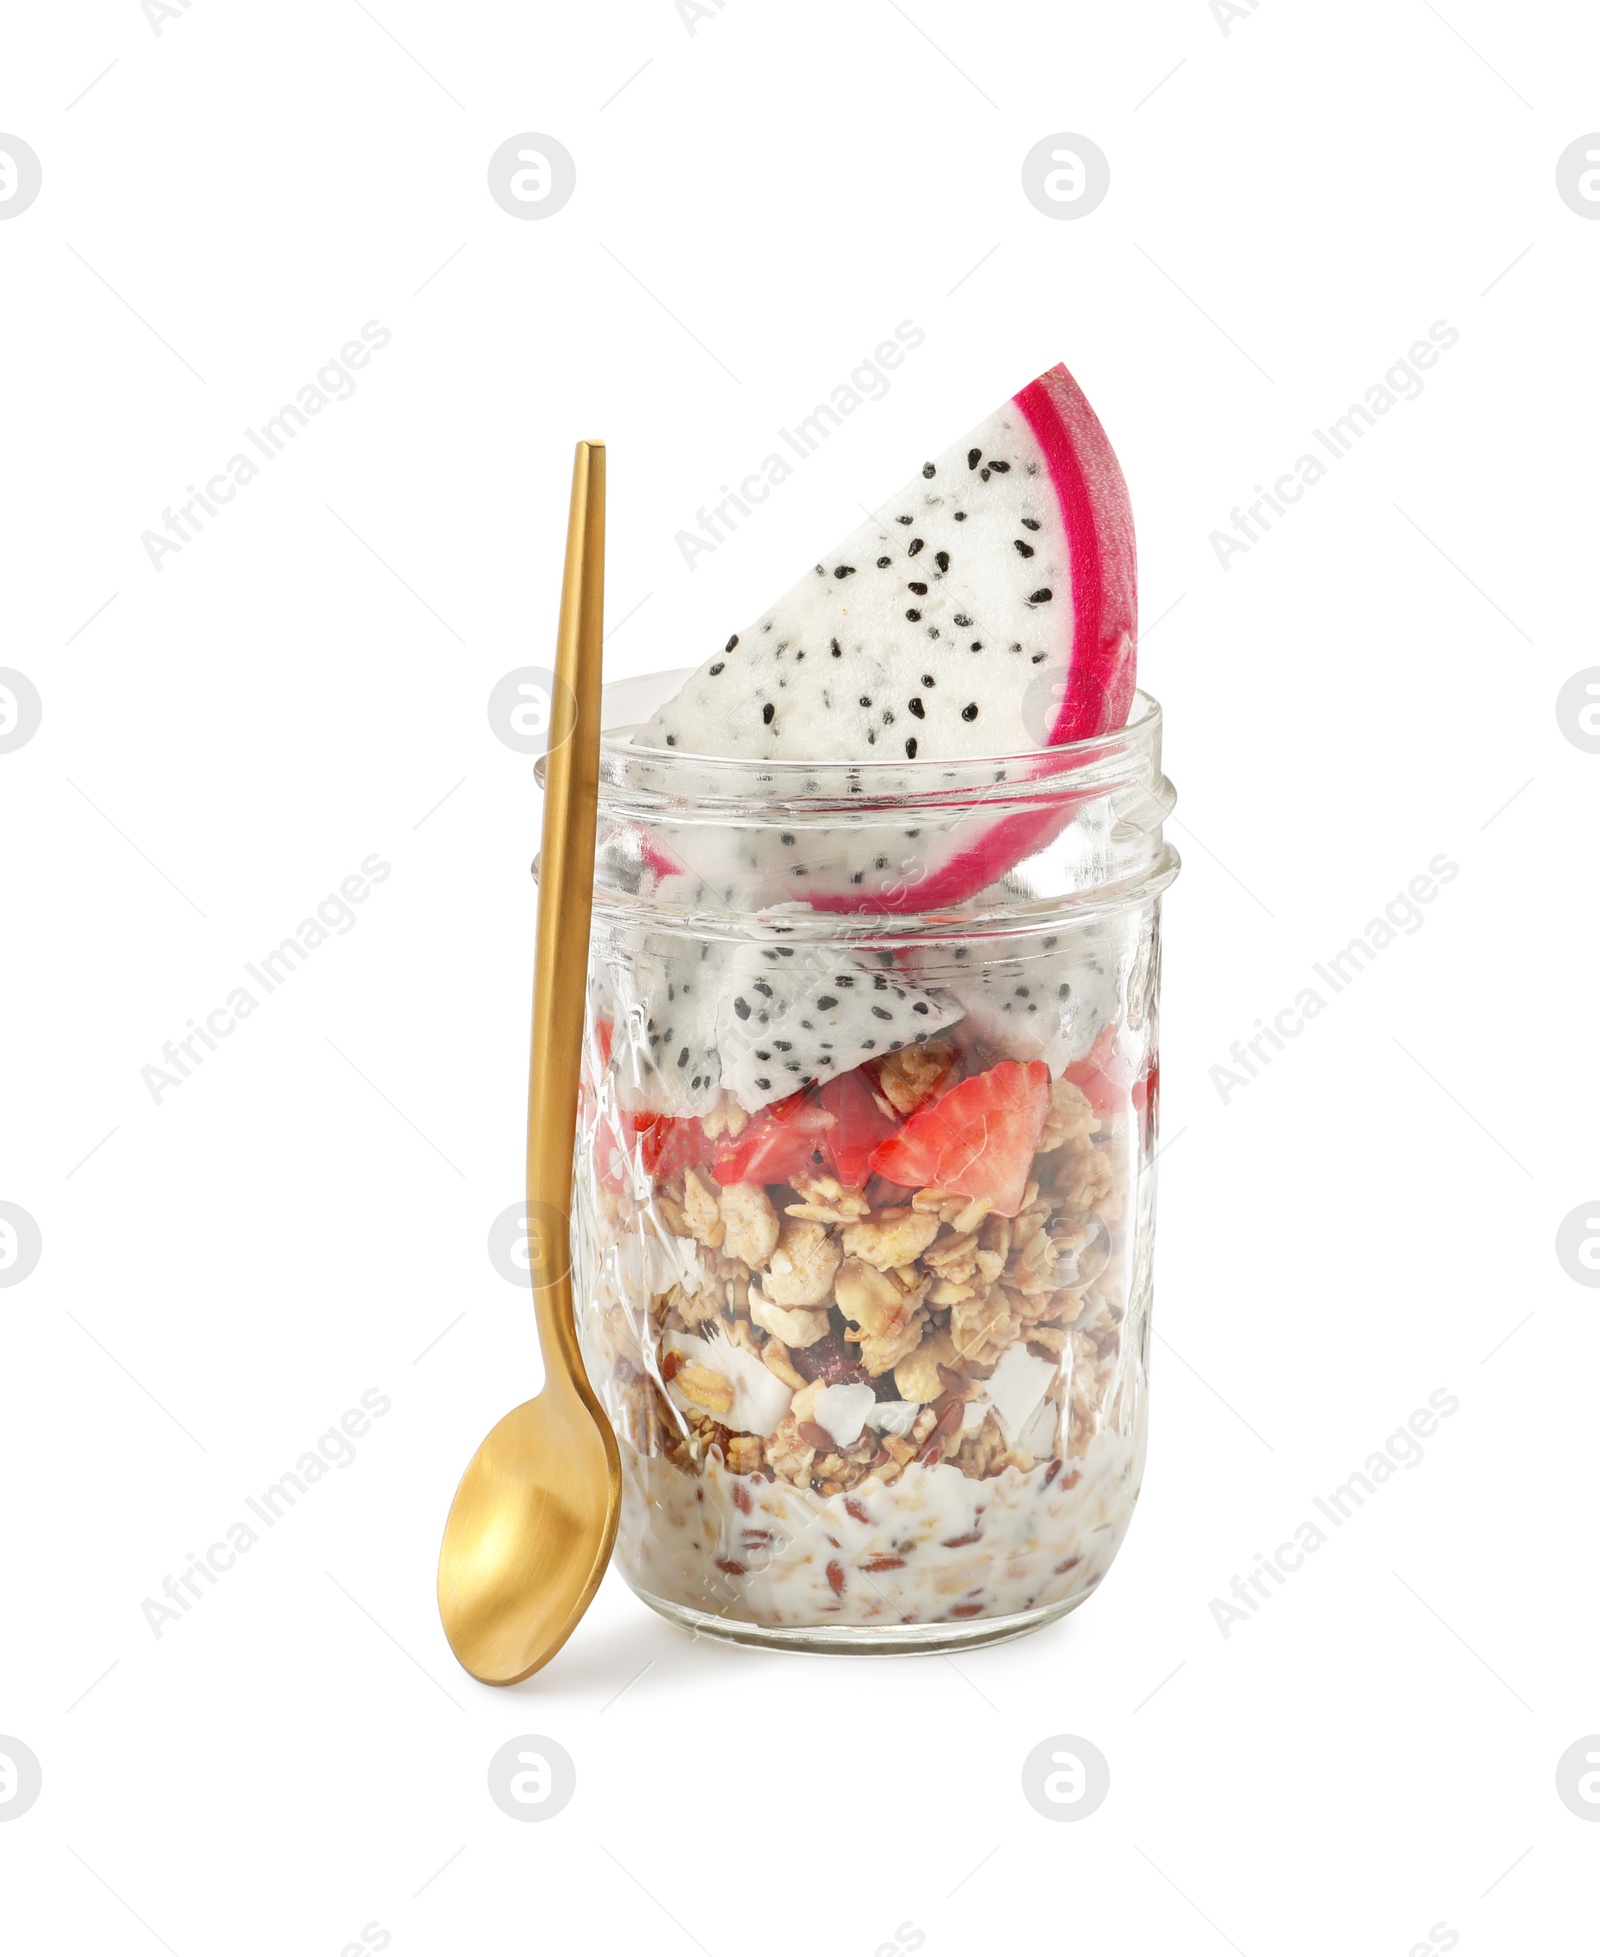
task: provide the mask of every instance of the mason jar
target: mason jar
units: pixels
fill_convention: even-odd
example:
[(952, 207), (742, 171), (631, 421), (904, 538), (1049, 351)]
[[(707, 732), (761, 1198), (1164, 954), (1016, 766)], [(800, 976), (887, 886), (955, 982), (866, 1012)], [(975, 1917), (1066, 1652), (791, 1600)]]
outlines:
[(740, 1642), (814, 1650), (950, 1649), (1015, 1636), (1074, 1609), (1102, 1582), (1132, 1519), (1144, 1465), (1155, 1182), (1160, 897), (1179, 867), (1162, 829), (1175, 797), (1161, 770), (1159, 706), (1141, 693), (1120, 731), (1025, 757), (882, 765), (771, 763), (642, 750), (629, 737), (685, 677), (671, 672), (606, 688), (584, 1070), (574, 1170), (573, 1285), (586, 1364), (617, 1431), (624, 1479), (616, 1562), (638, 1595), (680, 1626)]

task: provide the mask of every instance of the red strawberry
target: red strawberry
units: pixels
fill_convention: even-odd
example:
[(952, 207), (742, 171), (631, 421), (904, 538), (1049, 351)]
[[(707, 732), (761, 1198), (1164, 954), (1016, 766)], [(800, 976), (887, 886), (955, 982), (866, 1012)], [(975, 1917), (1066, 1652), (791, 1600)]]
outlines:
[(714, 1145), (708, 1140), (698, 1120), (651, 1114), (636, 1114), (632, 1118), (637, 1137), (639, 1159), (644, 1170), (659, 1181), (665, 1181), (685, 1168), (711, 1160)]
[(1125, 1111), (1135, 1079), (1135, 1064), (1126, 1051), (1119, 1049), (1118, 1028), (1108, 1024), (1097, 1037), (1087, 1056), (1065, 1068), (1065, 1077), (1083, 1092), (1097, 1114), (1103, 1118), (1117, 1116)]
[(864, 1072), (858, 1068), (829, 1080), (820, 1090), (821, 1105), (834, 1116), (834, 1125), (827, 1138), (840, 1181), (851, 1188), (862, 1189), (869, 1175), (869, 1160), (874, 1149), (898, 1130), (899, 1122), (883, 1111)]
[(720, 1158), (713, 1162), (713, 1176), (724, 1187), (739, 1183), (771, 1184), (789, 1181), (797, 1173), (825, 1170), (829, 1165), (828, 1139), (835, 1118), (816, 1098), (814, 1092), (802, 1092), (768, 1106), (754, 1115), (730, 1150), (719, 1143)]
[(879, 1145), (871, 1154), (871, 1169), (903, 1188), (935, 1187), (989, 1201), (996, 1215), (1017, 1215), (1049, 1104), (1051, 1078), (1046, 1063), (1007, 1061), (964, 1081), (913, 1115), (899, 1132)]

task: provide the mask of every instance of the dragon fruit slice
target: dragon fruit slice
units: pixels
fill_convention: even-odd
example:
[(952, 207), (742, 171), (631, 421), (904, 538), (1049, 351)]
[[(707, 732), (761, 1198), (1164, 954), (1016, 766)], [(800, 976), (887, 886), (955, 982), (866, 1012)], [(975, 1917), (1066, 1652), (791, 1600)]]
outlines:
[(852, 1069), (868, 1059), (925, 1040), (961, 1018), (961, 1008), (882, 969), (876, 970), (824, 947), (758, 943), (740, 946), (718, 1008), (717, 1033), (722, 1082), (748, 1111)]
[(922, 985), (936, 985), (964, 1011), (963, 1039), (979, 1041), (991, 1059), (1046, 1060), (1053, 1079), (1087, 1054), (1105, 1025), (1122, 1017), (1126, 971), (1139, 946), (1120, 923), (1109, 922), (1049, 933), (1025, 940), (1015, 956), (981, 960), (966, 958), (960, 948), (911, 954), (911, 975)]
[[(749, 1113), (858, 1065), (864, 1060), (931, 1037), (962, 1017), (962, 1007), (895, 971), (873, 966), (828, 944), (787, 942), (783, 914), (807, 909), (792, 902), (767, 915), (761, 939), (731, 940), (651, 929), (627, 930), (596, 959), (590, 983), (593, 1015), (616, 1025), (611, 1051), (618, 1101), (625, 1110), (698, 1118), (710, 1112), (726, 1087)], [(688, 878), (663, 878), (658, 893), (668, 904), (685, 905), (700, 892)]]
[[(1135, 547), (1127, 488), (1101, 424), (1063, 365), (1040, 376), (920, 472), (763, 616), (702, 665), (633, 737), (639, 747), (766, 761), (873, 764), (872, 796), (938, 792), (945, 777), (927, 763), (1018, 756), (1121, 727), (1134, 692), (1136, 619)], [(804, 838), (661, 831), (653, 843), (663, 867), (683, 867), (754, 902), (801, 887), (814, 907), (920, 909), (957, 902), (994, 881), (1062, 826), (1060, 805), (1018, 806), (1000, 784), (1029, 780), (1027, 763), (998, 771), (954, 813), (905, 833), (867, 812)], [(922, 763), (897, 775), (882, 764)]]
[(716, 1044), (717, 1000), (726, 979), (729, 947), (714, 940), (688, 941), (653, 932), (628, 950), (615, 970), (599, 965), (590, 984), (595, 1013), (629, 1029), (612, 1041), (619, 1102), (626, 1110), (698, 1117), (708, 1113), (721, 1096), (721, 1076)]

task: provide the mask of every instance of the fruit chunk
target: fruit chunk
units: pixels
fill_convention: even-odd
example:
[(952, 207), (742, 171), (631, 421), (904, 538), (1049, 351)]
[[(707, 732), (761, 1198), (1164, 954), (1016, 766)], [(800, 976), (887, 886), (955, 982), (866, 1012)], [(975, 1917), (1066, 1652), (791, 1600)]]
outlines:
[(1118, 1116), (1126, 1106), (1135, 1076), (1133, 1062), (1119, 1047), (1118, 1028), (1108, 1024), (1100, 1032), (1086, 1056), (1065, 1069), (1065, 1077), (1083, 1092), (1098, 1116), (1106, 1118)]
[(835, 1119), (811, 1091), (793, 1095), (764, 1109), (753, 1117), (729, 1152), (713, 1163), (712, 1174), (723, 1187), (738, 1183), (770, 1184), (790, 1181), (794, 1174), (825, 1169), (829, 1161), (828, 1138)]
[(899, 1051), (960, 1019), (960, 1008), (860, 962), (809, 944), (753, 943), (739, 947), (716, 1014), (716, 1041), (722, 1081), (745, 1109), (754, 1111), (789, 1090), (811, 1088), (874, 1055)]
[(840, 1181), (853, 1189), (863, 1189), (870, 1173), (870, 1158), (874, 1149), (896, 1132), (899, 1121), (883, 1112), (863, 1070), (857, 1069), (827, 1082), (821, 1090), (821, 1104), (834, 1116), (834, 1125), (827, 1140)]
[[(1024, 754), (1123, 726), (1135, 687), (1136, 553), (1127, 489), (1105, 432), (1064, 365), (1033, 381), (931, 463), (815, 566), (767, 613), (729, 639), (636, 734), (637, 746), (676, 750), (675, 777), (691, 780), (694, 755), (885, 765)], [(1061, 826), (1060, 809), (1002, 812), (980, 806), (923, 828), (913, 851), (880, 824), (837, 825), (824, 836), (774, 832), (735, 839), (719, 859), (704, 836), (659, 838), (667, 859), (693, 854), (698, 874), (794, 891), (797, 877), (808, 900), (840, 908), (927, 909), (954, 902), (993, 881)], [(927, 782), (906, 775), (896, 784), (908, 794)]]
[(1049, 1105), (1050, 1075), (1046, 1063), (1008, 1061), (962, 1082), (913, 1115), (899, 1133), (879, 1145), (871, 1154), (871, 1170), (903, 1188), (941, 1188), (975, 1199), (987, 1200), (996, 1214), (1013, 1217), (1020, 1210), (1032, 1162)]
[[(694, 753), (808, 761), (930, 759), (1014, 753), (1115, 728), (1125, 719), (1134, 684), (1135, 572), (1132, 520), (1125, 483), (1104, 431), (1067, 369), (1059, 364), (1032, 382), (933, 461), (815, 566), (767, 613), (710, 658), (640, 732), (639, 744)], [(1030, 687), (1035, 701), (1059, 696), (1041, 718), (1023, 714)]]

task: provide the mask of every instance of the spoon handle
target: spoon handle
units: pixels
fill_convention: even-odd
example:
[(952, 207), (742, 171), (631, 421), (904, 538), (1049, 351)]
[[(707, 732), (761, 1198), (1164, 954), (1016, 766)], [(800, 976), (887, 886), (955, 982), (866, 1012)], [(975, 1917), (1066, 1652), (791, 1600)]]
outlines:
[(570, 1209), (595, 855), (604, 582), (605, 448), (601, 442), (581, 441), (576, 446), (551, 705), (540, 860), (530, 1072), (527, 1163), (528, 1235), (537, 1323), (548, 1383), (563, 1372), (585, 1400), (590, 1399), (575, 1331), (570, 1282)]

